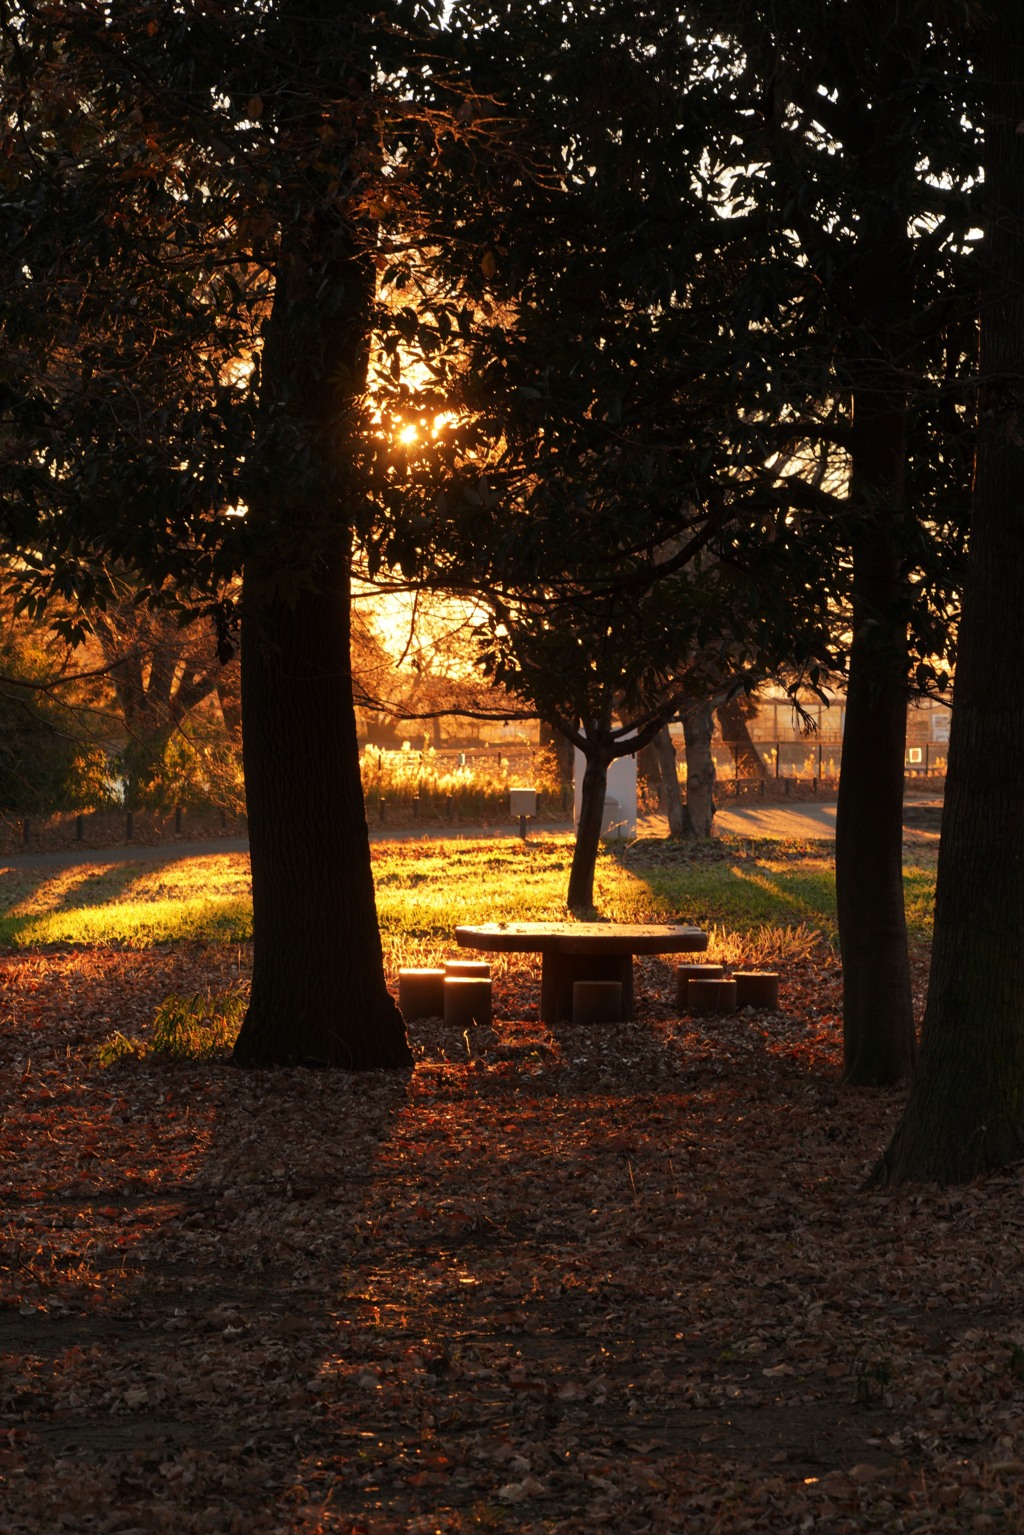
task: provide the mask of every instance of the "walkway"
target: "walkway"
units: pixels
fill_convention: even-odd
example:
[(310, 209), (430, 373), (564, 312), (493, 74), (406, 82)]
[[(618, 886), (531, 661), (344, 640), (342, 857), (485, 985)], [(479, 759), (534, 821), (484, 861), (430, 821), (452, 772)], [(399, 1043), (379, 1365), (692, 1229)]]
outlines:
[[(835, 839), (835, 802), (806, 801), (793, 803), (745, 804), (723, 808), (716, 813), (715, 828), (719, 834), (754, 839), (800, 840)], [(155, 845), (134, 845), (105, 848), (70, 848), (62, 851), (0, 853), (0, 867), (68, 867), (83, 863), (168, 860), (172, 858), (248, 852), (248, 840), (242, 837), (205, 840), (189, 839)], [(488, 826), (404, 826), (370, 830), (371, 843), (405, 840), (507, 838), (517, 835), (514, 823)], [(908, 800), (905, 812), (905, 842), (924, 844), (937, 842), (940, 800)], [(666, 838), (669, 832), (666, 817), (654, 814), (638, 821), (638, 838)], [(569, 822), (560, 825), (530, 828), (529, 840), (565, 835), (573, 829)]]

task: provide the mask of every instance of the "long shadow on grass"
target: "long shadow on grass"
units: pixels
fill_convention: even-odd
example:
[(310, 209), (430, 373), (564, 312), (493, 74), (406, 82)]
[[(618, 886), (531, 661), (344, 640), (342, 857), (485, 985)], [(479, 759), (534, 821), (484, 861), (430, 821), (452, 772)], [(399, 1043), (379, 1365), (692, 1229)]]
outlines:
[(763, 924), (788, 925), (810, 924), (831, 935), (836, 928), (834, 858), (832, 844), (823, 842), (793, 844), (719, 840), (705, 845), (647, 839), (615, 853), (620, 864), (649, 891), (649, 898), (666, 918), (677, 918), (708, 925), (736, 926), (741, 931)]

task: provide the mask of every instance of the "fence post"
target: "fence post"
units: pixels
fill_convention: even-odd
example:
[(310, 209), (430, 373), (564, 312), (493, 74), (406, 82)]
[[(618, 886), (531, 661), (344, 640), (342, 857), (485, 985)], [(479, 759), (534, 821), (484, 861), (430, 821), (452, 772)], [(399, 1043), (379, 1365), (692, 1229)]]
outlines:
[(780, 776), (781, 740), (777, 740), (775, 744), (775, 754), (774, 775), (777, 780)]
[(80, 842), (84, 839), (84, 817), (80, 812), (76, 817), (76, 840)]
[(378, 802), (378, 806), (379, 822), (384, 823), (386, 817), (385, 802), (384, 797), (379, 797)]

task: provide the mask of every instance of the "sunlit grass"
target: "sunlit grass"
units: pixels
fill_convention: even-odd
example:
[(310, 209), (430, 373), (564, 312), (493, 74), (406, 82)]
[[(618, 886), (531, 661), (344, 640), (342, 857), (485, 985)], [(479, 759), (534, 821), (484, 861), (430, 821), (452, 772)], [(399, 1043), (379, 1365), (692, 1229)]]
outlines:
[[(138, 948), (185, 940), (245, 942), (252, 934), (248, 858), (243, 854), (182, 857), (177, 849), (167, 862), (105, 863), (58, 870), (0, 868), (0, 945), (7, 948), (116, 945)], [(608, 918), (621, 921), (683, 920), (744, 938), (760, 930), (778, 947), (784, 933), (817, 933), (831, 943), (836, 933), (834, 867), (822, 844), (723, 844), (695, 851), (653, 839), (599, 856), (596, 887), (598, 909)], [(450, 951), (455, 926), (490, 921), (563, 919), (573, 839), (565, 837), (378, 843), (373, 851), (379, 917), (388, 965), (433, 963)], [(904, 874), (910, 932), (921, 937), (930, 933), (934, 883), (934, 859), (916, 855)]]
[[(715, 925), (745, 933), (760, 924), (816, 929), (830, 943), (838, 938), (834, 858), (823, 850), (779, 842), (767, 853), (762, 842), (754, 852), (740, 843), (735, 849), (724, 843), (715, 858), (691, 861), (684, 850), (657, 843), (637, 845), (628, 856), (629, 866), (643, 879), (651, 899), (707, 928)], [(912, 936), (923, 938), (931, 935), (935, 884), (935, 859), (926, 855), (903, 869), (908, 928)]]

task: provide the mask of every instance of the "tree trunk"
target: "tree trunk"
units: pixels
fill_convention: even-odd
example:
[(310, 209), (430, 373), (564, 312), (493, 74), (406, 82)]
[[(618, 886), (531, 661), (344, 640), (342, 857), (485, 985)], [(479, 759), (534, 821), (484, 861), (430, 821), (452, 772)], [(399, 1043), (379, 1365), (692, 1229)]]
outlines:
[(248, 573), (243, 594), (242, 665), (243, 746), (253, 892), (254, 952), (251, 999), (234, 1051), (235, 1062), (243, 1066), (318, 1065), (352, 1068), (397, 1067), (412, 1063), (400, 1012), (386, 989), (361, 785), (348, 644), (349, 582), (347, 551), (341, 548), (327, 566), (315, 591), (302, 591), (293, 603), (278, 595), (269, 602), (251, 593), (263, 583)]
[(908, 310), (906, 230), (883, 219), (880, 229), (862, 235), (858, 290), (864, 299), (866, 327), (875, 340), (874, 350), (852, 362), (851, 496), (857, 525), (852, 544), (852, 637), (836, 823), (837, 914), (844, 983), (844, 1079), (860, 1085), (888, 1085), (909, 1076), (914, 1061), (915, 1039), (904, 903), (902, 817), (909, 662), (906, 614), (907, 595), (897, 528), (905, 517), (906, 385), (892, 361), (899, 351), (894, 328)]
[(907, 704), (905, 646), (887, 628), (887, 618), (902, 591), (898, 556), (883, 532), (863, 537), (854, 557), (854, 634), (851, 650), (836, 822), (836, 872), (837, 910), (844, 983), (844, 1076), (859, 1085), (888, 1085), (909, 1076), (914, 1060), (914, 1029), (904, 901), (902, 816)]
[(705, 840), (711, 837), (715, 812), (714, 792), (716, 776), (715, 763), (711, 748), (714, 726), (714, 710), (709, 703), (685, 710), (682, 716), (687, 767), (686, 797), (683, 836)]
[(594, 910), (594, 886), (596, 863), (602, 829), (607, 782), (608, 757), (595, 741), (587, 756), (581, 795), (581, 804), (567, 894), (567, 908), (578, 916), (591, 915)]
[(350, 527), (362, 500), (362, 486), (351, 475), (350, 421), (365, 382), (374, 273), (329, 197), (316, 215), (284, 231), (261, 361), (260, 430), (246, 494), (250, 551), (243, 579), (242, 660), (243, 751), (252, 873), (254, 954), (251, 999), (233, 1055), (241, 1066), (326, 1065), (355, 1069), (404, 1066), (412, 1063), (401, 1015), (386, 988), (360, 776), (351, 661)]
[(932, 966), (919, 1064), (904, 1117), (873, 1179), (877, 1185), (914, 1181), (959, 1182), (1024, 1158), (1024, 804), (1018, 768), (1024, 753), (1024, 558), (1021, 505), (1024, 494), (1024, 452), (1020, 432), (1024, 400), (1024, 144), (1018, 125), (1024, 120), (1024, 14), (1016, 0), (1000, 0), (983, 46), (979, 75), (986, 91), (981, 386), (969, 564), (960, 631), (938, 875)]
[(747, 715), (744, 708), (745, 698), (737, 695), (720, 705), (717, 711), (724, 739), (732, 748), (738, 772), (743, 776), (763, 778), (767, 777), (767, 768), (751, 737), (747, 722)]
[(540, 732), (540, 747), (551, 750), (555, 759), (559, 785), (561, 789), (571, 788), (573, 783), (574, 759), (574, 744), (559, 730), (545, 721), (541, 721)]
[(676, 749), (666, 724), (653, 739), (651, 745), (657, 757), (662, 793), (662, 803), (668, 819), (670, 837), (679, 838), (685, 835), (685, 815), (677, 768)]

